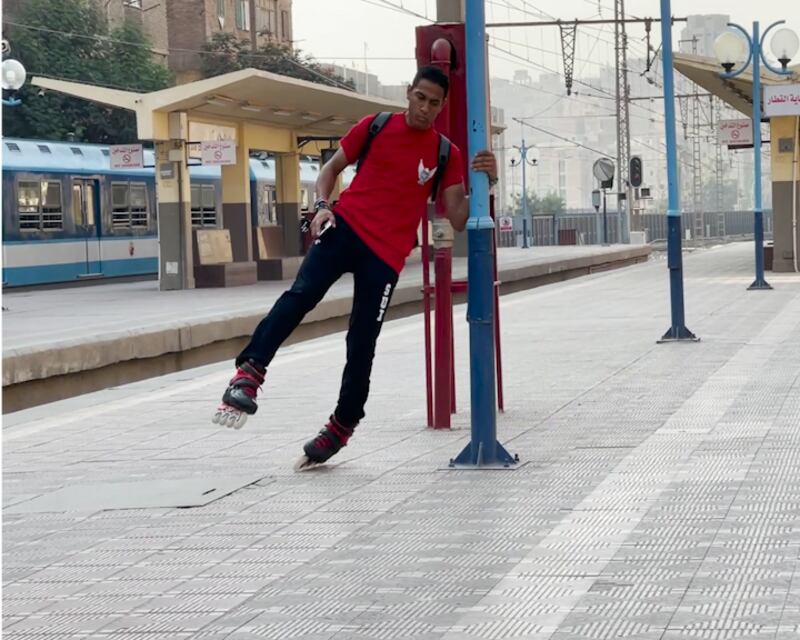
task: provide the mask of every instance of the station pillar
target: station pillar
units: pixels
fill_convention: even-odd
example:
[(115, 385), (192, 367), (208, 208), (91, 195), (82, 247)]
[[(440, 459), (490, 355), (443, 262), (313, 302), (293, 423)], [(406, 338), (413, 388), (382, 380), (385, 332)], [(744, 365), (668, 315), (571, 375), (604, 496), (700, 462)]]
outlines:
[(236, 164), (222, 166), (222, 226), (230, 232), (232, 254), (234, 263), (247, 263), (253, 260), (252, 228), (250, 208), (250, 183), (249, 150), (243, 137), (241, 125), (237, 126)]
[(278, 224), (282, 227), (284, 253), (286, 257), (297, 257), (303, 255), (300, 229), (301, 197), (299, 154), (295, 151), (280, 154), (276, 156), (276, 190), (277, 200), (276, 211)]
[(159, 288), (164, 291), (195, 288), (194, 259), (192, 247), (191, 208), (191, 194), (187, 158), (188, 120), (185, 112), (158, 114), (164, 120), (161, 129), (168, 132), (168, 139), (155, 141), (155, 172), (158, 234), (159, 240)]
[(773, 271), (778, 272), (794, 272), (800, 268), (800, 257), (797, 253), (800, 246), (800, 118), (790, 116), (772, 117), (770, 122), (771, 136), (771, 161), (774, 247), (773, 252)]

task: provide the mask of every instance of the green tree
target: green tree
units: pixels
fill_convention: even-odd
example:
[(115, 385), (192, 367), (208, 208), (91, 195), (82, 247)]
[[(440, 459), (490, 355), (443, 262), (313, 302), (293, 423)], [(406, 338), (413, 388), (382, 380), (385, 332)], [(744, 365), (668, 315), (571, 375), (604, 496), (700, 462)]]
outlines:
[[(107, 21), (96, 3), (90, 0), (27, 0), (17, 19), (22, 26), (12, 28), (7, 35), (12, 47), (12, 55), (21, 61), (29, 76), (44, 76), (129, 90), (147, 92), (167, 87), (172, 83), (169, 72), (151, 58), (149, 41), (136, 24), (127, 23), (109, 33)], [(137, 140), (135, 118), (131, 112), (100, 105), (54, 92), (41, 92), (27, 82), (18, 94), (23, 103), (17, 107), (3, 110), (4, 135), (20, 137), (63, 140), (72, 136), (81, 141), (101, 143), (123, 143)]]
[[(529, 215), (538, 214), (557, 214), (564, 211), (565, 205), (563, 198), (555, 192), (551, 192), (542, 198), (535, 193), (527, 192), (527, 210)], [(521, 194), (515, 194), (513, 198), (512, 211), (513, 215), (522, 215), (523, 211)]]
[(354, 89), (352, 81), (346, 81), (340, 76), (330, 73), (311, 57), (287, 45), (271, 43), (264, 44), (253, 53), (249, 42), (241, 40), (231, 33), (225, 32), (218, 32), (204, 45), (201, 66), (203, 76), (207, 78), (247, 68), (255, 68), (286, 76), (323, 84)]

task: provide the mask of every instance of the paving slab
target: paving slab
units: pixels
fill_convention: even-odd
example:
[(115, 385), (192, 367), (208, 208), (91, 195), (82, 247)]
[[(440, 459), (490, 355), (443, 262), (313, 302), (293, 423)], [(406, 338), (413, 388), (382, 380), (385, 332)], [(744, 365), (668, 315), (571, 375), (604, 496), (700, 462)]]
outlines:
[[(186, 352), (250, 336), (257, 324), (290, 283), (281, 281), (263, 282), (251, 286), (159, 292), (157, 282), (148, 281), (57, 289), (3, 293), (3, 387), (98, 369), (121, 363)], [(538, 247), (534, 249), (500, 249), (498, 255), (500, 278), (506, 285), (518, 284), (530, 286), (561, 277), (570, 277), (647, 259), (651, 252), (650, 246), (613, 245), (609, 246)], [(352, 278), (348, 275), (334, 285), (325, 300), (304, 319), (305, 324), (349, 316), (352, 300)], [(417, 256), (403, 272), (393, 297), (394, 307), (422, 300), (422, 266)], [(467, 278), (466, 258), (456, 258), (453, 265), (453, 278)]]
[[(3, 416), (3, 637), (12, 640), (39, 638), (346, 639), (576, 639), (797, 638), (800, 633), (800, 274), (768, 274), (775, 291), (747, 292), (753, 274), (751, 244), (695, 252), (685, 259), (687, 325), (702, 342), (657, 345), (669, 322), (668, 271), (662, 260), (502, 297), (507, 412), (498, 417), (498, 439), (526, 464), (513, 471), (442, 471), (469, 439), (468, 333), (463, 305), (455, 310), (459, 411), (449, 432), (425, 429), (422, 327), (418, 316), (388, 321), (380, 340), (366, 419), (330, 466), (299, 475), (290, 469), (304, 441), (317, 431), (335, 402), (344, 352), (342, 333), (289, 346), (272, 363), (259, 412), (239, 431), (220, 429), (209, 420), (231, 370), (226, 361)], [(187, 479), (226, 474), (259, 478), (235, 492), (197, 508), (86, 509), (20, 513), (17, 506), (74, 485), (160, 480), (166, 489)]]

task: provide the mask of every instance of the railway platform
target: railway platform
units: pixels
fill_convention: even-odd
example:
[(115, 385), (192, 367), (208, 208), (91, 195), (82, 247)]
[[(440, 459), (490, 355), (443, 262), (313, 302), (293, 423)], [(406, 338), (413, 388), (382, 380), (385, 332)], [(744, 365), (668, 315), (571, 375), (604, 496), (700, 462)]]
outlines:
[[(426, 429), (420, 317), (411, 316), (387, 321), (378, 349), (367, 416), (351, 441), (328, 466), (304, 474), (291, 471), (303, 443), (322, 425), (335, 401), (344, 354), (343, 335), (337, 332), (282, 349), (271, 367), (259, 411), (240, 432), (218, 428), (209, 419), (231, 371), (229, 362), (210, 364), (5, 415), (3, 427), (3, 637), (7, 640), (238, 640), (485, 639), (568, 640), (797, 639), (800, 627), (800, 275), (769, 274), (774, 291), (746, 291), (752, 277), (752, 245), (742, 244), (695, 252), (685, 258), (687, 326), (702, 339), (699, 343), (655, 344), (669, 324), (667, 267), (663, 259), (502, 296), (507, 412), (498, 416), (498, 439), (521, 460), (514, 470), (448, 470), (448, 462), (469, 440), (467, 324), (456, 323), (459, 412), (450, 432)], [(132, 307), (130, 315), (145, 327), (156, 311)]]

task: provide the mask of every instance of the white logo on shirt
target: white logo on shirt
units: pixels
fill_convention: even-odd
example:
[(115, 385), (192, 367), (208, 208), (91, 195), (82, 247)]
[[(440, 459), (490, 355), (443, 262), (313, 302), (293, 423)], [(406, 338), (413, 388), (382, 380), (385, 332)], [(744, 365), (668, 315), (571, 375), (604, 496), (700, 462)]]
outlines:
[(418, 184), (423, 187), (435, 174), (437, 170), (437, 167), (430, 169), (425, 168), (424, 163), (422, 159), (420, 159), (418, 170)]

